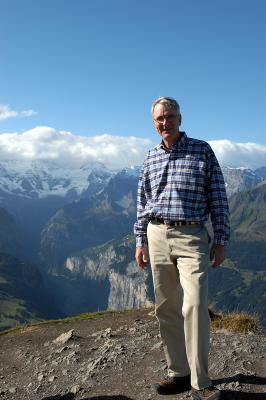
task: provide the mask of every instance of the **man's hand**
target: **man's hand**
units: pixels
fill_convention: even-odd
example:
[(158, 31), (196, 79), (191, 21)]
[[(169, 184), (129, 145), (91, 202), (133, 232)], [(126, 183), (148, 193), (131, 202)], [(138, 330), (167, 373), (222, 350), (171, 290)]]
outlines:
[(220, 266), (223, 261), (225, 260), (226, 256), (226, 247), (222, 245), (213, 244), (210, 251), (210, 261), (212, 261), (212, 267), (215, 267), (213, 268)]
[(147, 246), (143, 246), (141, 247), (137, 247), (136, 250), (135, 258), (137, 263), (139, 267), (145, 269), (148, 265), (148, 250)]

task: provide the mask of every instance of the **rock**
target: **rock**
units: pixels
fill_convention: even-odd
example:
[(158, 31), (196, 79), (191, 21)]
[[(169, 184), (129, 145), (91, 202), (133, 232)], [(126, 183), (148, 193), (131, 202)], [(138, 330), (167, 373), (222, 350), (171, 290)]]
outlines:
[(152, 350), (154, 350), (162, 348), (163, 345), (162, 342), (159, 342), (155, 344), (151, 349)]
[(69, 347), (67, 346), (63, 346), (65, 347), (62, 347), (56, 350), (56, 353), (60, 354), (61, 353), (69, 349)]
[(109, 328), (105, 329), (106, 330), (96, 332), (91, 335), (92, 337), (96, 337), (96, 340), (100, 340), (102, 338), (110, 338), (112, 336), (112, 332), (111, 328)]
[(74, 330), (72, 329), (70, 330), (69, 331), (64, 333), (59, 336), (54, 340), (53, 339), (53, 343), (58, 344), (64, 344), (68, 342), (73, 336), (73, 334)]
[(74, 385), (70, 390), (70, 392), (74, 394), (75, 396), (81, 389), (78, 385)]
[(9, 393), (14, 394), (16, 393), (17, 389), (14, 387), (12, 387), (8, 389)]
[(38, 374), (37, 378), (40, 383), (44, 378), (44, 374), (40, 373), (41, 374)]

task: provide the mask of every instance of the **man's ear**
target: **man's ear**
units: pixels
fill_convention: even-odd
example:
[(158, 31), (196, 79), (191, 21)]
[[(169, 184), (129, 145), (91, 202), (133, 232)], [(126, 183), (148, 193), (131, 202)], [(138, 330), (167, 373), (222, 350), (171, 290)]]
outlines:
[(183, 115), (179, 114), (179, 125), (183, 124), (182, 123), (182, 116)]

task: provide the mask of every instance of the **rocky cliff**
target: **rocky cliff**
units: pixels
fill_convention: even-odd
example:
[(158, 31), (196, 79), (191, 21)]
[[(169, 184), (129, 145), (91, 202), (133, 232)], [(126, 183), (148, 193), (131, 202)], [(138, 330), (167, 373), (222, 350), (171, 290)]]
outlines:
[[(135, 239), (131, 234), (124, 237), (96, 247), (87, 249), (76, 255), (71, 256), (66, 259), (62, 273), (64, 276), (53, 277), (53, 281), (55, 285), (59, 285), (64, 281), (71, 280), (72, 284), (71, 292), (69, 296), (72, 300), (68, 310), (66, 307), (66, 291), (57, 291), (56, 299), (59, 304), (64, 307), (66, 314), (73, 314), (87, 310), (96, 310), (105, 308), (119, 310), (135, 307), (150, 306), (153, 301), (153, 292), (151, 274), (150, 268), (144, 271), (137, 267), (134, 258)], [(78, 296), (73, 296), (73, 292), (78, 287), (80, 288)], [(81, 294), (83, 289), (84, 295)]]

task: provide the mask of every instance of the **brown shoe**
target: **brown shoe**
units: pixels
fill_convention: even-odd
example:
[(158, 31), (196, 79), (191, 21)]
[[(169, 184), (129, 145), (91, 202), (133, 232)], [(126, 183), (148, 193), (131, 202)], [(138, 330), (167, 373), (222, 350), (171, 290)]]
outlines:
[(183, 392), (191, 389), (190, 380), (190, 374), (188, 375), (183, 377), (167, 376), (161, 381), (155, 385), (156, 390), (158, 394), (175, 394)]
[(216, 387), (212, 386), (199, 390), (195, 389), (192, 386), (191, 393), (191, 398), (194, 400), (220, 400), (221, 398), (221, 391), (219, 391)]

